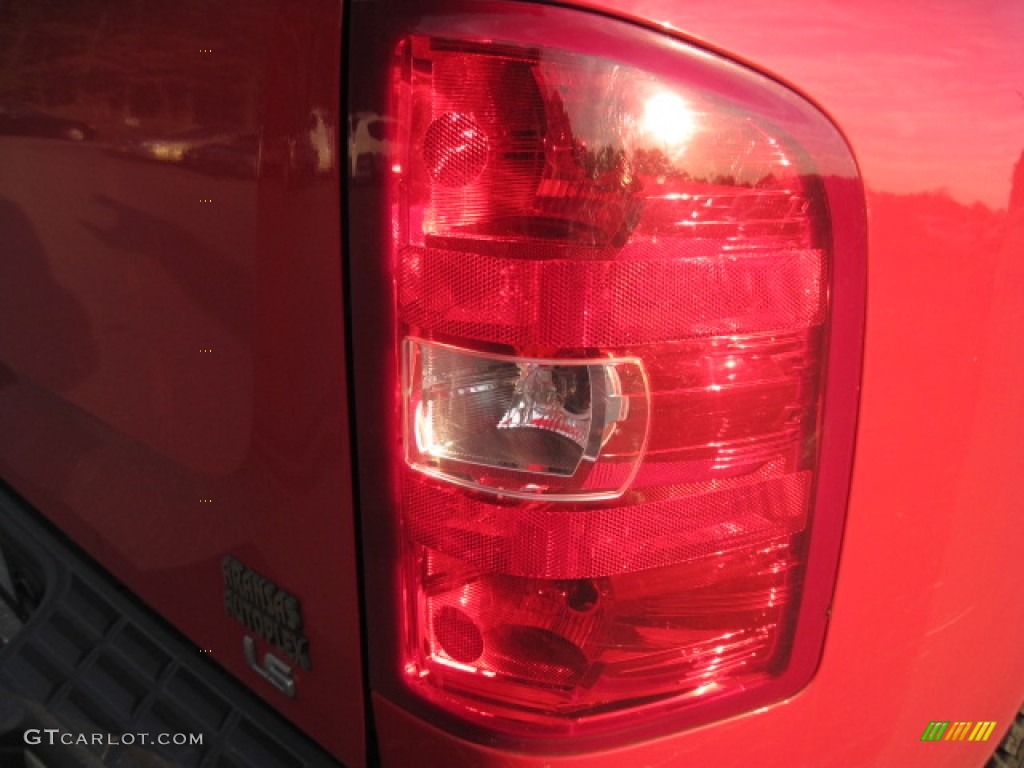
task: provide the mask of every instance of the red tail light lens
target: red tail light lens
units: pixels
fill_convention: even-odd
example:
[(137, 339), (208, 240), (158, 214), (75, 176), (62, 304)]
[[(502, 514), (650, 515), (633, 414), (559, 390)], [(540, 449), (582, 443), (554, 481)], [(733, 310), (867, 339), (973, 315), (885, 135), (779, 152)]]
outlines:
[(393, 260), (403, 432), (398, 478), (409, 689), (445, 711), (519, 737), (624, 728), (623, 714), (715, 716), (786, 695), (808, 681), (820, 653), (835, 564), (850, 450), (856, 364), (840, 372), (828, 363), (856, 334), (858, 303), (843, 281), (862, 267), (863, 254), (844, 257), (835, 232), (860, 215), (858, 198), (829, 192), (853, 174), (852, 162), (833, 128), (807, 104), (775, 84), (646, 30), (545, 8), (543, 30), (526, 22), (538, 11), (501, 4), (493, 17), (441, 17), (405, 38), (396, 53), (394, 103), (401, 134), (391, 182)]

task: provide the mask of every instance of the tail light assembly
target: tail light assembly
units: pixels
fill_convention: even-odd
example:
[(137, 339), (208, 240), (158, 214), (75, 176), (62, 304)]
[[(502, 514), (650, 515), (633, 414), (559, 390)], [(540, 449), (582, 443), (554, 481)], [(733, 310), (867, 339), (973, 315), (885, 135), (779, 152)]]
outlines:
[(559, 750), (679, 728), (761, 706), (795, 693), (811, 679), (822, 651), (837, 562), (853, 444), (864, 287), (863, 204), (853, 160), (835, 128), (816, 108), (772, 80), (659, 32), (598, 15), (544, 6), (484, 2), (419, 15), (395, 36), (388, 110), (397, 132), (382, 187), (384, 273), (390, 285), (388, 358), (377, 400), (388, 425), (384, 526), (393, 532), (385, 559), (393, 618), (377, 688), (470, 737)]

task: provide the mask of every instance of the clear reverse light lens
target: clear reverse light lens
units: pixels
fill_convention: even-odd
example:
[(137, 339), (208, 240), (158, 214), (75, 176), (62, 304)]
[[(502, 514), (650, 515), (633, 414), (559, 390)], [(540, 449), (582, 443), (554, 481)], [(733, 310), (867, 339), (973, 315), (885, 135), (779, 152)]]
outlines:
[(645, 375), (639, 361), (619, 359), (587, 360), (518, 358), (476, 352), (407, 338), (405, 348), (406, 457), (412, 467), (456, 484), (511, 497), (539, 497), (575, 500), (610, 498), (620, 494), (637, 469), (647, 437), (647, 400)]

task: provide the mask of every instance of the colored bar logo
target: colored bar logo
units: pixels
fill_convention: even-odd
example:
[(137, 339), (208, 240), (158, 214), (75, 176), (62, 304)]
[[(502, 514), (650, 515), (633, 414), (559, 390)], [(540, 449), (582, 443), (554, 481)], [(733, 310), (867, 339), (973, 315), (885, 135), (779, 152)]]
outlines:
[(921, 738), (921, 741), (987, 741), (992, 734), (997, 723), (993, 721), (981, 721), (977, 722), (963, 721), (952, 722), (948, 721), (930, 721)]

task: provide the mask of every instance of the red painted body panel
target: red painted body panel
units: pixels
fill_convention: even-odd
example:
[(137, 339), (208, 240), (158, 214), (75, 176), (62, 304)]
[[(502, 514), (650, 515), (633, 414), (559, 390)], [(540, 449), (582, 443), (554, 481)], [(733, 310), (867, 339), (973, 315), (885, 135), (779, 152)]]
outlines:
[[(4, 100), (21, 99), (95, 124), (96, 140), (76, 142), (15, 135), (0, 137), (0, 231), (4, 232), (0, 270), (0, 424), (0, 474), (143, 599), (282, 712), (351, 766), (363, 764), (363, 689), (345, 379), (338, 130), (342, 8), (339, 1), (180, 3), (156, 13), (135, 2), (136, 13), (98, 3), (82, 3), (69, 15), (33, 2), (8, 5)], [(289, 700), (246, 666), (242, 643), (245, 627), (225, 615), (221, 560), (228, 553), (300, 599), (313, 669), (296, 668), (297, 697)], [(146, 149), (188, 129), (190, 151), (219, 141), (230, 157), (233, 137), (259, 135), (258, 177), (242, 162), (218, 166)], [(57, 34), (66, 45), (56, 57), (46, 52)], [(260, 640), (257, 653), (275, 649)]]
[[(97, 141), (74, 142), (36, 136), (0, 136), (0, 474), (159, 612), (347, 764), (362, 765), (364, 676), (360, 640), (342, 277), (341, 39), (339, 2), (234, 3), (218, 15), (201, 3), (181, 5), (160, 36), (159, 17), (84, 10), (55, 29), (46, 3), (12, 3), (2, 12), (0, 97), (49, 104), (60, 117), (95, 124)], [(374, 695), (375, 732), (384, 765), (468, 766), (974, 766), (983, 764), (1024, 698), (1023, 518), (1015, 482), (1024, 463), (1024, 154), (1024, 6), (1016, 2), (912, 4), (737, 0), (633, 0), (575, 4), (677, 35), (776, 77), (819, 105), (845, 135), (860, 168), (868, 202), (868, 304), (858, 437), (842, 556), (823, 659), (813, 682), (789, 701), (691, 731), (596, 754), (544, 758), (513, 754), (454, 738)], [(314, 670), (297, 674), (298, 697), (288, 701), (244, 665), (240, 625), (223, 616), (220, 558), (230, 553), (301, 598)], [(134, 134), (173, 134), (190, 108), (209, 131), (262, 136), (256, 178), (246, 178), (247, 156), (192, 167), (127, 157)], [(48, 81), (24, 67), (27, 47), (68, 31), (85, 42), (64, 65), (84, 74)], [(922, 743), (919, 737), (931, 720), (997, 720), (990, 742)], [(89, 57), (102, 48), (138, 65), (118, 96), (89, 79)], [(385, 83), (390, 48), (348, 63), (370, 82)], [(357, 338), (360, 319), (377, 297), (351, 297), (356, 352), (391, 341)], [(351, 34), (374, 41), (372, 4)], [(236, 83), (248, 83), (249, 95), (228, 112), (217, 106), (235, 99)], [(390, 648), (371, 647), (369, 663), (391, 664)], [(207, 50), (226, 54), (205, 74)], [(361, 440), (374, 427), (354, 416)], [(353, 200), (352, 219), (370, 213)], [(364, 489), (382, 478), (363, 475)]]

